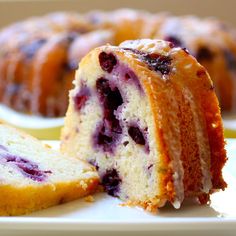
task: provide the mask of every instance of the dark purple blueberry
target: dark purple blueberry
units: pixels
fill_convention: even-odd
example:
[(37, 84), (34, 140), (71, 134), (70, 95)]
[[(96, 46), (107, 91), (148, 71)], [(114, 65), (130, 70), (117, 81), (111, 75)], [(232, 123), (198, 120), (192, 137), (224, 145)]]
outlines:
[(99, 97), (101, 103), (104, 109), (104, 116), (106, 120), (114, 120), (114, 123), (116, 123), (116, 119), (114, 115), (114, 111), (117, 110), (118, 107), (123, 104), (123, 99), (118, 88), (117, 87), (111, 88), (111, 87), (108, 80), (104, 78), (99, 78), (96, 83), (96, 87)]
[(45, 39), (37, 39), (29, 43), (25, 44), (20, 47), (20, 49), (25, 55), (27, 59), (32, 59), (34, 56), (37, 50), (41, 49), (39, 48), (41, 47), (45, 44), (47, 40)]
[(152, 169), (153, 168), (153, 164), (151, 164), (148, 166), (148, 170)]
[(130, 126), (128, 129), (128, 133), (130, 137), (134, 140), (134, 142), (141, 145), (145, 145), (145, 139), (143, 134), (139, 128), (140, 127), (134, 126)]
[(227, 50), (225, 52), (224, 50), (224, 55), (226, 62), (226, 64), (229, 70), (236, 70), (236, 59), (235, 55), (231, 52)]
[(122, 106), (123, 101), (122, 97), (118, 89), (119, 88), (115, 88), (107, 95), (106, 100), (105, 107), (109, 109), (116, 110), (121, 104)]
[(89, 91), (88, 87), (82, 86), (81, 90), (75, 95), (74, 100), (75, 107), (77, 111), (80, 111), (83, 106), (84, 106), (90, 95), (90, 89)]
[(144, 56), (143, 55), (143, 59), (147, 64), (151, 70), (158, 71), (162, 73), (164, 75), (169, 74), (170, 70), (170, 67), (172, 59), (168, 56), (166, 56), (160, 55), (156, 53), (151, 53), (153, 54), (148, 54)]
[(144, 169), (147, 175), (147, 176), (151, 177), (153, 169), (154, 164), (153, 166), (153, 164), (150, 164)]
[(2, 158), (8, 163), (17, 167), (20, 171), (23, 174), (27, 177), (30, 178), (35, 181), (41, 182), (45, 180), (47, 176), (46, 174), (49, 174), (53, 172), (49, 171), (44, 171), (40, 170), (37, 164), (24, 158), (17, 156), (13, 155), (6, 151), (6, 152), (0, 154), (0, 158)]
[[(110, 84), (108, 80), (104, 78), (101, 78), (97, 80), (96, 84), (96, 88), (101, 102), (104, 107), (105, 111), (105, 118), (108, 118), (110, 116), (108, 115), (113, 115), (114, 111), (123, 103), (123, 99), (118, 88), (117, 87), (111, 88)], [(108, 117), (106, 117), (107, 115)]]
[(108, 79), (106, 79), (102, 77), (100, 78), (96, 81), (96, 88), (98, 93), (101, 99), (102, 96), (102, 98), (107, 96), (110, 92), (111, 90)]
[(136, 85), (134, 86), (138, 86), (137, 87), (141, 92), (143, 91), (139, 80), (136, 74), (135, 73), (129, 66), (122, 63), (118, 63), (120, 64), (114, 68), (113, 72), (115, 76), (119, 78), (119, 79), (125, 81), (123, 82), (132, 83)]
[(200, 47), (197, 51), (196, 55), (196, 59), (200, 62), (206, 60), (206, 61), (210, 61), (214, 58), (214, 54), (210, 49), (205, 46)]
[(122, 144), (125, 146), (127, 146), (129, 143), (129, 141), (126, 141)]
[[(112, 121), (111, 120), (111, 124), (107, 121), (104, 119), (98, 126), (93, 136), (93, 140), (94, 146), (96, 149), (97, 147), (100, 149), (104, 152), (108, 152), (113, 153), (114, 149), (117, 144), (118, 140), (120, 139), (120, 134), (121, 136), (122, 129), (119, 124), (119, 120), (117, 123), (118, 123), (117, 126), (119, 127), (113, 127)], [(119, 129), (119, 132), (116, 131)]]
[(98, 163), (95, 161), (97, 160), (91, 159), (87, 161), (89, 162), (88, 163), (95, 167), (97, 171), (99, 168)]
[(123, 100), (118, 88), (114, 86), (112, 87), (107, 79), (103, 78), (99, 78), (96, 82), (96, 88), (100, 102), (103, 108), (103, 119), (101, 123), (97, 127), (93, 136), (93, 141), (95, 149), (97, 147), (105, 152), (113, 152), (116, 145), (122, 132), (122, 128), (121, 127), (120, 122), (116, 117), (114, 113), (119, 106), (123, 104)]
[(131, 77), (129, 73), (126, 73), (125, 76), (124, 76), (126, 81), (130, 79)]
[(103, 120), (103, 123), (107, 130), (111, 130), (109, 131), (120, 134), (122, 133), (122, 128), (121, 128), (119, 120), (115, 118), (114, 113), (113, 116), (110, 112), (109, 116), (107, 113), (105, 116)]
[(124, 81), (134, 83), (139, 90), (140, 91), (142, 92), (143, 90), (139, 80), (136, 74), (130, 69), (124, 66), (123, 67), (122, 65), (121, 70), (125, 72), (126, 73), (121, 73), (123, 72), (119, 73), (122, 74), (120, 75), (124, 77)]
[(138, 80), (138, 79), (135, 73), (131, 70), (126, 68), (122, 68), (122, 70), (125, 70), (124, 79), (126, 81), (134, 80)]
[(206, 76), (206, 71), (203, 69), (199, 69), (201, 70), (198, 70), (196, 74), (198, 77), (202, 77)]
[(130, 51), (138, 56), (140, 60), (147, 64), (150, 69), (152, 70), (161, 72), (164, 76), (164, 74), (169, 74), (171, 68), (170, 67), (172, 59), (168, 56), (166, 56), (155, 53), (148, 54), (139, 50), (130, 48), (123, 48), (123, 50), (127, 50)]
[(30, 178), (36, 181), (40, 181), (39, 182), (44, 180), (46, 176), (44, 175), (47, 173), (53, 173), (50, 171), (43, 171), (39, 170), (37, 165), (32, 165), (32, 163), (18, 163), (16, 164), (18, 168), (22, 170), (24, 173), (25, 174)]
[[(113, 138), (104, 134), (101, 132), (98, 134), (98, 140), (97, 142), (99, 145), (103, 145), (105, 149), (105, 150), (103, 151), (108, 151), (109, 147), (110, 143), (111, 145), (113, 141)], [(109, 146), (106, 148), (105, 148), (106, 146), (107, 145)]]
[(110, 145), (113, 141), (112, 134), (112, 130), (108, 122), (104, 121), (103, 121), (98, 129), (98, 138), (97, 142), (100, 146), (101, 144), (103, 145), (107, 144)]
[(168, 35), (170, 36), (165, 37), (165, 40), (171, 42), (173, 45), (173, 47), (183, 47), (183, 43), (182, 42), (178, 37), (173, 35)]
[(105, 190), (109, 195), (117, 197), (120, 189), (120, 185), (122, 181), (119, 176), (117, 171), (114, 169), (110, 169), (112, 170), (107, 170), (106, 172), (101, 178), (102, 185), (104, 186)]
[(101, 68), (105, 71), (109, 73), (113, 70), (114, 66), (116, 66), (117, 62), (117, 60), (115, 56), (111, 53), (101, 52), (99, 55), (99, 60)]
[(184, 47), (182, 49), (186, 54), (190, 54), (188, 49)]
[(114, 111), (115, 110), (121, 105), (122, 105), (123, 101), (122, 97), (118, 89), (119, 88), (114, 88), (114, 90), (111, 90), (109, 94), (106, 97), (106, 99), (104, 105), (106, 109), (109, 109)]

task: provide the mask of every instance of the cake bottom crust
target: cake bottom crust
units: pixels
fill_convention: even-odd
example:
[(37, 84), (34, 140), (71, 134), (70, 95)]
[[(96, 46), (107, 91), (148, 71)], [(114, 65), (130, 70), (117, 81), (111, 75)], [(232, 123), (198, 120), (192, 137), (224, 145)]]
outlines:
[(41, 186), (30, 186), (19, 188), (11, 186), (4, 186), (0, 187), (0, 193), (1, 191), (0, 200), (0, 216), (15, 216), (30, 213), (34, 211), (44, 209), (56, 205), (71, 201), (81, 197), (84, 197), (95, 192), (97, 188), (99, 180), (95, 178), (89, 178), (91, 179), (86, 179), (69, 183), (61, 183), (54, 185), (49, 184)]

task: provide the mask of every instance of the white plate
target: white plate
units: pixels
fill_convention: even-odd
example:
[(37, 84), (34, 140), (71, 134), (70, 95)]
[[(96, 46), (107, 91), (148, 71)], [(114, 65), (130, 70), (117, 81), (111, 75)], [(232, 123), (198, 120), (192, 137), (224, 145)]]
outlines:
[[(236, 140), (228, 140), (227, 148), (229, 160), (224, 169), (224, 176), (228, 184), (227, 190), (213, 194), (211, 198), (211, 205), (203, 206), (196, 205), (190, 202), (185, 202), (179, 211), (170, 206), (167, 206), (159, 211), (157, 215), (148, 213), (139, 208), (122, 207), (119, 200), (102, 193), (95, 196), (95, 202), (89, 203), (83, 199), (47, 209), (22, 217), (0, 217), (0, 235), (58, 235), (104, 235), (123, 235), (128, 232), (131, 235), (169, 235), (170, 233), (174, 235), (225, 235), (236, 235), (236, 172), (235, 174), (236, 163)], [(53, 141), (46, 142), (56, 148), (58, 147), (58, 142)]]
[(49, 118), (32, 115), (25, 114), (17, 112), (10, 108), (2, 104), (0, 104), (0, 120), (25, 131), (36, 137), (40, 139), (59, 139), (60, 135), (60, 130), (64, 123), (64, 117), (53, 118)]

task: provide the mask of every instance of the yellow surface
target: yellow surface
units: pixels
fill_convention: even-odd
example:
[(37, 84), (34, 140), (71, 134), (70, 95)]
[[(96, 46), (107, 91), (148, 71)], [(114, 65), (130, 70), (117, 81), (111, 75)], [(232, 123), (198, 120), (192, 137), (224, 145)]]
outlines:
[(17, 112), (1, 104), (0, 105), (0, 121), (7, 124), (15, 127), (26, 132), (35, 137), (39, 139), (48, 140), (59, 140), (60, 136), (61, 129), (64, 123), (64, 119), (63, 117), (55, 118), (48, 118), (30, 115), (25, 114)]
[[(59, 140), (60, 138), (60, 134), (62, 126), (58, 127), (57, 127), (42, 129), (33, 129), (19, 128), (21, 129), (37, 138), (45, 140)], [(236, 130), (231, 130), (225, 129), (224, 132), (225, 138), (236, 138)]]
[(39, 139), (46, 140), (59, 140), (60, 138), (60, 133), (62, 126), (58, 127), (56, 127), (41, 129), (35, 129), (19, 128), (22, 130), (26, 132)]
[(225, 138), (236, 138), (236, 130), (225, 129), (224, 132)]
[(62, 126), (58, 126), (43, 128), (30, 128), (20, 127), (11, 123), (7, 122), (3, 120), (0, 120), (0, 121), (8, 124), (26, 132), (27, 133), (39, 139), (44, 140), (59, 140), (60, 138), (60, 134)]

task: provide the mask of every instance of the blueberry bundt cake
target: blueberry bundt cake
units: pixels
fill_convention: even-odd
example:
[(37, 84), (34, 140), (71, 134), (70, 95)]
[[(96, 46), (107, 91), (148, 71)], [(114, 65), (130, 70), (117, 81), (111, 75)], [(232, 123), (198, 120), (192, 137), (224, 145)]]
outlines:
[(206, 203), (211, 193), (218, 189), (223, 189), (227, 186), (222, 177), (222, 168), (226, 160), (226, 156), (222, 126), (222, 122), (217, 100), (212, 83), (206, 70), (185, 50), (177, 47), (172, 43), (164, 41), (143, 39), (141, 40), (124, 42), (118, 47), (108, 45), (94, 49), (81, 61), (74, 83), (75, 87), (70, 93), (70, 100), (62, 135), (61, 150), (65, 153), (79, 157), (86, 160), (97, 168), (103, 185), (108, 194), (118, 197), (132, 205), (139, 205), (149, 210), (154, 210), (162, 206), (168, 201), (178, 209), (185, 198), (196, 198), (202, 203)]
[[(99, 30), (90, 33), (93, 28), (90, 24), (85, 22), (78, 14), (62, 13), (58, 13), (39, 18), (33, 18), (13, 25), (2, 30), (0, 34), (0, 101), (18, 111), (27, 113), (52, 117), (64, 115), (68, 105), (68, 92), (71, 88), (75, 70), (77, 67), (79, 59), (87, 53), (93, 48), (108, 43), (113, 43), (113, 33), (109, 31)], [(75, 55), (74, 51), (78, 52)]]
[(64, 156), (44, 145), (37, 140), (6, 125), (0, 124), (0, 194), (0, 215), (18, 215), (25, 214), (30, 212), (66, 202), (79, 198), (94, 192), (99, 182), (97, 173), (92, 166), (78, 159)]
[(32, 18), (5, 28), (0, 33), (0, 102), (18, 111), (50, 117), (63, 116), (68, 106), (68, 91), (72, 88), (71, 84), (80, 59), (93, 48), (109, 43), (116, 46), (123, 41), (143, 38), (160, 39), (172, 42), (176, 45), (187, 49), (208, 71), (213, 81), (218, 98), (223, 112), (236, 112), (236, 34), (232, 28), (214, 19), (202, 19), (195, 17), (174, 17), (165, 13), (152, 14), (147, 12), (128, 9), (120, 9), (109, 12), (95, 11), (82, 15), (75, 13), (54, 13), (42, 17)]

